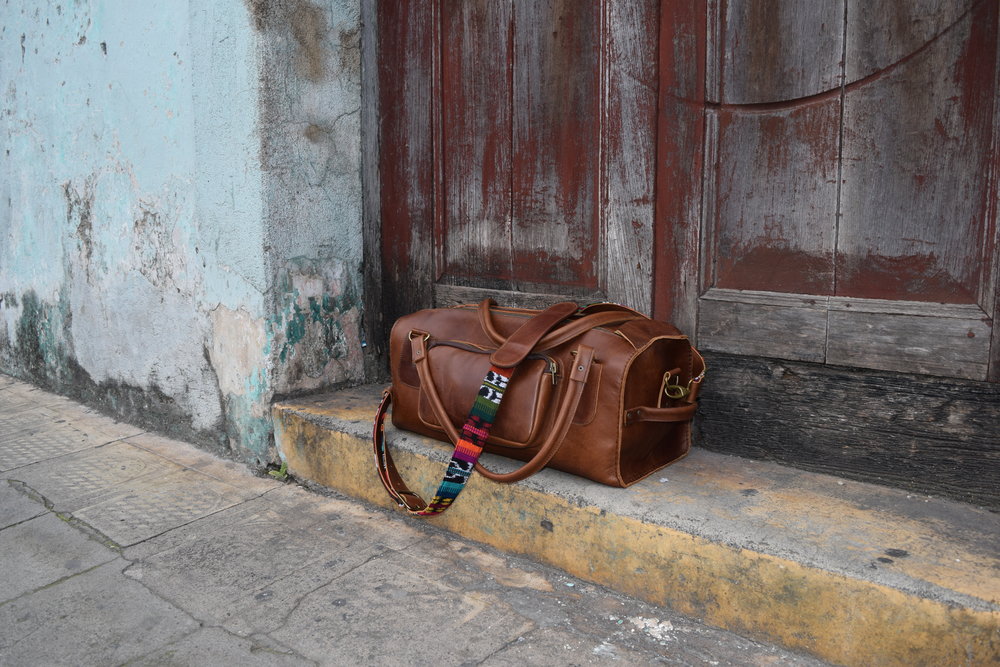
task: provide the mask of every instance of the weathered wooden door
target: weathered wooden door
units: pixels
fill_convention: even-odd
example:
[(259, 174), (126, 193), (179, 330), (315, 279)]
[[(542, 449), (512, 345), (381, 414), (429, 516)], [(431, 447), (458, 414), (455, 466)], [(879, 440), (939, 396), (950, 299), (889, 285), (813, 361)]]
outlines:
[(1000, 3), (993, 0), (395, 0), (365, 0), (368, 103), (368, 230), (367, 258), (368, 332), (378, 340), (397, 316), (421, 307), (473, 301), (488, 293), (508, 302), (538, 304), (562, 298), (619, 301), (680, 325), (710, 357), (711, 376), (703, 392), (699, 437), (704, 446), (948, 495), (1000, 507), (994, 476), (1000, 468), (1000, 288), (1000, 102)]
[(382, 309), (388, 320), (419, 307), (475, 301), (487, 293), (509, 303), (539, 304), (569, 297), (581, 301), (614, 300), (648, 312), (651, 307), (656, 158), (658, 3), (654, 1), (505, 0), (380, 2), (377, 10)]
[(998, 3), (993, 0), (929, 0), (925, 2), (826, 0), (822, 2), (729, 0), (708, 3), (704, 47), (705, 125), (686, 149), (692, 155), (703, 151), (702, 171), (688, 175), (683, 187), (701, 190), (700, 208), (690, 207), (687, 240), (688, 253), (700, 248), (700, 262), (687, 272), (700, 286), (679, 296), (678, 318), (696, 330), (703, 348), (741, 354), (981, 380), (1000, 378), (1000, 337), (994, 324), (998, 293), (997, 193), (998, 171)]
[(992, 326), (997, 300), (997, 2), (989, 0), (907, 2), (835, 0), (804, 4), (795, 0), (674, 2), (670, 0), (411, 0), (379, 3), (376, 17), (382, 308), (387, 322), (415, 308), (476, 300), (486, 293), (508, 302), (537, 304), (562, 298), (618, 301), (680, 324), (707, 350), (975, 379), (1000, 376), (1000, 341)]

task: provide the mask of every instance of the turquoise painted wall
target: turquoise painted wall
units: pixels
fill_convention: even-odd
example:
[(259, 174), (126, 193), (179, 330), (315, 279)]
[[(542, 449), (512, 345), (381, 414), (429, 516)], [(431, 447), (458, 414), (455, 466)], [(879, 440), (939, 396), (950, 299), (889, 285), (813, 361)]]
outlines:
[(0, 6), (0, 147), (5, 155), (0, 171), (0, 369), (90, 402), (118, 417), (234, 452), (246, 461), (273, 462), (269, 405), (274, 396), (362, 380), (362, 354), (359, 339), (361, 230), (358, 11), (356, 2), (248, 2), (200, 0), (163, 3), (51, 1)]

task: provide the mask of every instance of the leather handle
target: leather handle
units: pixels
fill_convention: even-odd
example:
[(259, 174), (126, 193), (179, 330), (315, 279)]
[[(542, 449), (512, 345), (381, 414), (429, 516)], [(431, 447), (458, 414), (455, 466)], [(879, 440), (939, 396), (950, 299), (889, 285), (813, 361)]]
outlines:
[[(547, 464), (555, 454), (565, 438), (577, 409), (593, 361), (594, 351), (591, 346), (581, 345), (578, 350), (568, 376), (570, 384), (556, 411), (556, 417), (551, 431), (539, 450), (532, 459), (516, 470), (508, 473), (496, 473), (487, 469), (479, 463), (475, 464), (475, 470), (492, 481), (503, 483), (512, 483), (526, 478), (537, 472)], [(447, 414), (433, 379), (427, 360), (426, 341), (422, 336), (411, 336), (412, 355), (423, 390), (439, 423), (453, 444), (458, 442), (459, 434)]]
[(697, 350), (691, 348), (693, 360), (693, 377), (687, 387), (688, 391), (684, 398), (684, 402), (681, 406), (663, 408), (647, 406), (637, 406), (625, 411), (624, 416), (625, 426), (640, 422), (681, 422), (691, 420), (694, 416), (697, 406), (696, 401), (706, 369), (704, 359)]
[[(491, 354), (491, 363), (500, 368), (514, 368), (532, 351), (540, 340), (559, 323), (577, 312), (578, 308), (577, 304), (572, 302), (561, 302), (549, 307), (526, 321)], [(492, 303), (487, 298), (484, 303)]]
[[(549, 332), (538, 340), (533, 348), (539, 350), (547, 350), (566, 342), (593, 328), (620, 324), (637, 319), (647, 319), (643, 315), (631, 310), (622, 308), (621, 310), (608, 310), (596, 312), (571, 321), (559, 328)], [(496, 327), (493, 321), (491, 310), (494, 304), (492, 299), (487, 298), (480, 302), (478, 309), (479, 319), (483, 330), (496, 345), (504, 345), (509, 339), (503, 336)]]
[(639, 406), (626, 410), (624, 417), (626, 425), (641, 422), (678, 422), (687, 421), (693, 418), (697, 406), (693, 402), (679, 407), (661, 408)]

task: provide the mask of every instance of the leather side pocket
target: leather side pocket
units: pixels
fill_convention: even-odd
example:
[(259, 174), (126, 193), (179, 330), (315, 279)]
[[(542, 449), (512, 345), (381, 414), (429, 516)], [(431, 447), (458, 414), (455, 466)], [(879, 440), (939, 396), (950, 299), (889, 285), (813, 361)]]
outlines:
[[(553, 392), (552, 377), (549, 371), (549, 363), (544, 359), (530, 357), (518, 365), (505, 392), (488, 442), (510, 447), (522, 448), (533, 446), (544, 437), (542, 425), (548, 421), (556, 407), (550, 404)], [(429, 349), (427, 362), (433, 380), (449, 418), (456, 428), (461, 428), (471, 409), (490, 365), (489, 350), (469, 349), (450, 345), (446, 342), (435, 345)], [(432, 428), (441, 428), (423, 387), (421, 387), (417, 413), (422, 422)]]

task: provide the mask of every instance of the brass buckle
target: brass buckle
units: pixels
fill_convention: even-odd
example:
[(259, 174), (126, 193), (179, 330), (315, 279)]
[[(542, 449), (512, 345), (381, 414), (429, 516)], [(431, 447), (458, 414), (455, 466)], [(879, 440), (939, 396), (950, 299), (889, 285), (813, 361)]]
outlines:
[(686, 386), (682, 386), (679, 384), (670, 384), (672, 378), (680, 379), (679, 376), (675, 376), (669, 371), (664, 373), (660, 391), (658, 395), (657, 408), (662, 407), (662, 399), (665, 394), (669, 399), (678, 400), (683, 399), (691, 394), (691, 388), (693, 384), (698, 384), (704, 379), (706, 372), (703, 370), (699, 375), (689, 380)]
[(702, 381), (705, 375), (704, 371), (696, 377), (691, 379), (686, 386), (669, 382), (672, 379), (680, 380), (679, 376), (674, 376), (670, 371), (666, 371), (663, 376), (660, 391), (658, 394), (657, 408), (662, 407), (662, 399), (664, 395), (673, 400), (680, 400), (685, 398), (691, 394), (691, 386)]
[[(682, 386), (678, 384), (671, 384), (670, 380), (675, 377), (679, 381), (679, 376), (674, 376), (668, 371), (663, 374), (660, 401), (663, 394), (672, 399), (677, 400), (682, 399), (690, 394), (690, 388)], [(657, 407), (660, 407), (659, 402)]]
[(412, 341), (416, 335), (420, 335), (422, 333), (424, 342), (430, 339), (430, 334), (425, 332), (419, 332), (421, 331), (415, 330), (411, 330), (408, 335), (408, 339)]

